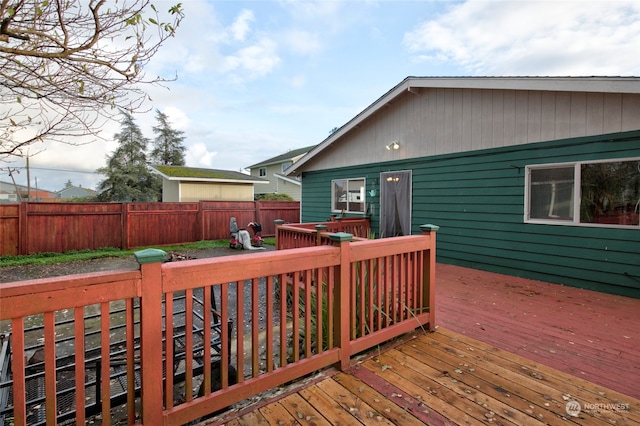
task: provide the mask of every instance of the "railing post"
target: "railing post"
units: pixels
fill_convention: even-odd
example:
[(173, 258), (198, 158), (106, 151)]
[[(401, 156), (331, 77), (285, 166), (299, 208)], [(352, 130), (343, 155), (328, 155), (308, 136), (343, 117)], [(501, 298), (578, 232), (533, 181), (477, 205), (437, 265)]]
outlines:
[(430, 243), (429, 256), (423, 270), (422, 284), (423, 288), (422, 293), (423, 297), (422, 302), (422, 307), (428, 307), (429, 311), (429, 331), (435, 331), (435, 314), (436, 272), (436, 233), (440, 226), (429, 224), (419, 226), (423, 235), (429, 235), (430, 239)]
[(276, 219), (275, 221), (274, 219), (275, 227), (275, 242), (276, 250), (280, 250), (281, 248), (279, 245), (279, 240), (280, 228), (284, 223), (285, 221), (281, 219)]
[(340, 369), (345, 370), (350, 367), (350, 358), (351, 354), (350, 345), (350, 330), (351, 326), (350, 321), (351, 316), (350, 289), (350, 284), (351, 280), (350, 273), (350, 245), (353, 235), (341, 232), (328, 235), (329, 237), (340, 249), (340, 266), (336, 272), (334, 292), (335, 292), (334, 315), (334, 322), (335, 342), (337, 342), (340, 348)]
[(163, 377), (162, 354), (162, 273), (161, 264), (166, 258), (166, 252), (158, 249), (147, 249), (134, 253), (137, 261), (140, 265), (141, 273), (140, 325), (141, 379), (141, 405), (142, 423), (146, 425), (158, 425), (163, 424), (162, 414), (163, 410)]
[(320, 224), (315, 226), (317, 238), (316, 236), (316, 246), (320, 246), (321, 244), (321, 232), (327, 230), (327, 226), (325, 225)]

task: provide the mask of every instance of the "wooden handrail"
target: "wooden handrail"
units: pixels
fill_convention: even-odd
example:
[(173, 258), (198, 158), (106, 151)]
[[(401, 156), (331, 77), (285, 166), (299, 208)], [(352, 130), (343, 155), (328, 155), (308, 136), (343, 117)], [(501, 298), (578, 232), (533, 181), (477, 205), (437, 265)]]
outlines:
[[(127, 343), (134, 340), (134, 300), (138, 301), (140, 354), (134, 354), (133, 346), (116, 362), (127, 364), (127, 382), (135, 382), (134, 358), (141, 378), (141, 418), (137, 419), (133, 396), (128, 400), (129, 421), (152, 425), (159, 424), (173, 425), (184, 424), (260, 392), (331, 365), (347, 368), (353, 355), (415, 328), (433, 329), (435, 325), (435, 226), (423, 227), (424, 234), (380, 240), (356, 240), (348, 233), (329, 233), (321, 228), (310, 230), (310, 247), (165, 263), (161, 250), (137, 254), (141, 271), (97, 273), (5, 284), (0, 295), (0, 321), (11, 320), (13, 366), (11, 386), (14, 397), (12, 414), (17, 424), (26, 424), (33, 407), (26, 393), (25, 358), (25, 324), (44, 313), (48, 323), (43, 337), (45, 342), (56, 342), (61, 338), (53, 317), (71, 308), (75, 335), (83, 333), (86, 325), (82, 313), (87, 305), (98, 303), (101, 326), (103, 377), (110, 372), (109, 340), (110, 304), (124, 302), (127, 306), (126, 323)], [(233, 320), (239, 325), (233, 336), (225, 326), (214, 331), (211, 314), (205, 314), (202, 326), (193, 327), (188, 316), (182, 330), (185, 347), (179, 362), (185, 364), (184, 388), (189, 389), (175, 405), (172, 397), (173, 379), (170, 374), (163, 383), (164, 371), (171, 371), (177, 355), (170, 345), (162, 343), (174, 339), (172, 302), (177, 294), (184, 294), (189, 301), (195, 292), (202, 292), (205, 313), (213, 307), (209, 297), (213, 291), (220, 295), (218, 324)], [(48, 364), (58, 356), (55, 343), (44, 345), (46, 408), (50, 420), (61, 414), (55, 403), (57, 369)], [(214, 359), (207, 351), (195, 353), (190, 345), (196, 332), (204, 334), (206, 343), (214, 332), (219, 333), (221, 356)], [(199, 396), (190, 392), (197, 385), (194, 359), (205, 360), (200, 369), (205, 378)], [(267, 351), (273, 364), (263, 366), (259, 347), (268, 346), (275, 342)], [(244, 316), (244, 304), (267, 310), (259, 314), (254, 311)], [(103, 398), (103, 419), (109, 418), (110, 401)], [(74, 406), (83, 406), (85, 394), (79, 391)], [(97, 387), (109, 393), (108, 380)], [(84, 419), (84, 413), (75, 413), (76, 421)], [(186, 301), (186, 312), (194, 308)], [(76, 378), (76, 387), (85, 381)], [(277, 226), (290, 230), (293, 226)]]

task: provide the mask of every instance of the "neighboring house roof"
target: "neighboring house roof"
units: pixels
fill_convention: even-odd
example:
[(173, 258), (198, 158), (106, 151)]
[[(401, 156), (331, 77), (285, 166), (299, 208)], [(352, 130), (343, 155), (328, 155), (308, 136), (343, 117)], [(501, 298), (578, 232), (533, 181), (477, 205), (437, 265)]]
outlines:
[(617, 93), (640, 94), (640, 77), (407, 77), (402, 81), (349, 121), (330, 135), (322, 142), (314, 147), (291, 167), (284, 172), (286, 176), (299, 175), (306, 164), (318, 154), (352, 130), (357, 129), (359, 125), (381, 109), (387, 107), (398, 97), (406, 92), (419, 93), (421, 89), (439, 88), (462, 89), (509, 90), (572, 92)]
[(180, 181), (195, 181), (206, 182), (229, 183), (268, 183), (268, 181), (257, 177), (234, 171), (178, 166), (153, 165), (150, 167), (167, 180)]
[(248, 167), (249, 169), (287, 162), (288, 161), (295, 161), (317, 145), (313, 145), (307, 147), (291, 150), (284, 154), (279, 155), (250, 166)]
[(73, 186), (68, 186), (61, 190), (56, 192), (56, 198), (79, 198), (92, 196), (96, 195), (96, 191), (91, 189), (81, 187)]
[(14, 185), (12, 182), (8, 182), (0, 181), (0, 193), (10, 194), (14, 194), (19, 193), (24, 195), (30, 190), (33, 198), (55, 198), (56, 193), (51, 191), (34, 187), (28, 188), (27, 186), (18, 184)]

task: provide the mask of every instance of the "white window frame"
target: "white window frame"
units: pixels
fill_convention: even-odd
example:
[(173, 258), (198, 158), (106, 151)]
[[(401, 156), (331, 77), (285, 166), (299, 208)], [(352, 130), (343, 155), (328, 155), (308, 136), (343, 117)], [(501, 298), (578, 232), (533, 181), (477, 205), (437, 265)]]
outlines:
[[(331, 181), (331, 212), (339, 213), (343, 210), (336, 208), (335, 201), (336, 203), (335, 184), (337, 182), (346, 182), (348, 189), (349, 185), (349, 182), (356, 181), (361, 181), (364, 183), (361, 187), (360, 196), (362, 197), (363, 211), (354, 211), (346, 209), (345, 213), (365, 215), (367, 210), (366, 199), (366, 177), (360, 177), (358, 178), (353, 178), (335, 179)], [(347, 205), (349, 205), (349, 201), (347, 201)]]
[[(532, 224), (563, 225), (606, 228), (625, 229), (640, 229), (640, 226), (591, 223), (584, 223), (580, 222), (581, 184), (581, 166), (587, 164), (640, 161), (640, 157), (631, 157), (629, 158), (619, 158), (573, 162), (538, 164), (525, 166), (524, 217), (524, 222)], [(559, 219), (544, 219), (530, 218), (530, 199), (531, 177), (531, 170), (541, 169), (562, 168), (567, 168), (572, 166), (574, 170), (574, 182), (572, 206), (573, 214), (571, 220)]]
[(267, 168), (265, 167), (260, 167), (259, 170), (259, 174), (258, 172), (259, 177), (265, 177), (267, 174)]

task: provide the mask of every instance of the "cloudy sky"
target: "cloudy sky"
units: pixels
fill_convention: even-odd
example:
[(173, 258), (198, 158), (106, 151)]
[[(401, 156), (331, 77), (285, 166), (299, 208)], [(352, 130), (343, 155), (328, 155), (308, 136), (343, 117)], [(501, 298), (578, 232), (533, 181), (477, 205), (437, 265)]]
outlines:
[[(238, 170), (293, 149), (321, 143), (334, 127), (340, 127), (408, 76), (640, 76), (640, 0), (506, 1), (375, 1), (371, 0), (319, 1), (226, 1), (182, 0), (186, 16), (175, 37), (165, 44), (147, 69), (148, 74), (179, 78), (164, 88), (149, 87), (151, 112), (134, 117), (147, 138), (154, 138), (155, 108), (167, 114), (173, 128), (184, 131), (188, 166), (230, 170)], [(106, 164), (106, 158), (116, 146), (112, 140), (120, 125), (103, 128), (104, 141), (82, 146), (50, 146), (30, 159), (32, 186), (54, 191), (62, 189), (67, 181), (93, 189), (104, 177), (93, 172)], [(0, 181), (10, 181), (5, 164), (0, 164)], [(27, 185), (26, 172), (15, 175), (19, 184)], [(158, 9), (167, 9), (172, 2), (155, 0)]]

